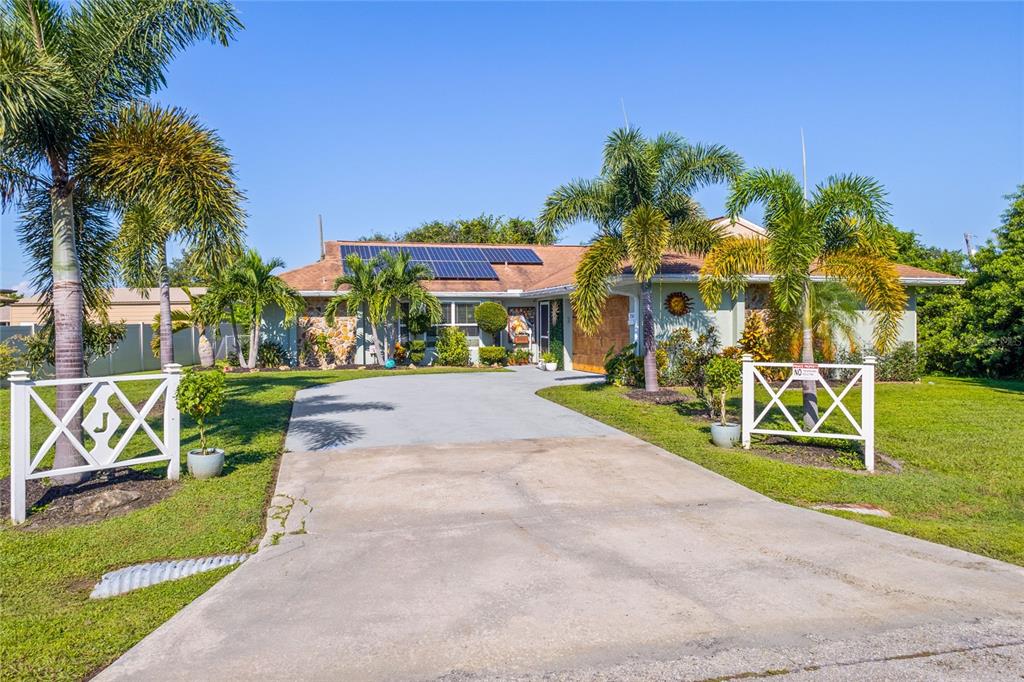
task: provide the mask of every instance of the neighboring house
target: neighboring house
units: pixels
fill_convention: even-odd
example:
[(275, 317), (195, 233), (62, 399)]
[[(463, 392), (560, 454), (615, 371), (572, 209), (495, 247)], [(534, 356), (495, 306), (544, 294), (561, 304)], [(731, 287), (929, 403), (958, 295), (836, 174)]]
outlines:
[[(428, 244), (417, 243), (327, 241), (323, 260), (283, 273), (279, 276), (307, 300), (307, 310), (294, 325), (283, 326), (281, 311), (268, 311), (267, 336), (285, 345), (294, 360), (312, 363), (316, 336), (326, 333), (337, 363), (372, 364), (378, 360), (374, 357), (372, 332), (359, 310), (339, 319), (332, 330), (323, 322), (323, 307), (334, 294), (333, 282), (343, 271), (343, 253), (355, 252), (366, 258), (381, 249), (410, 249), (414, 258), (429, 263), (437, 276), (424, 284), (444, 305), (443, 326), (458, 326), (466, 332), (475, 357), (475, 347), (493, 344), (475, 325), (474, 308), (485, 299), (499, 302), (529, 327), (515, 339), (505, 332), (497, 342), (510, 348), (515, 344), (529, 349), (534, 357), (561, 342), (565, 367), (602, 373), (606, 352), (640, 341), (639, 288), (628, 266), (613, 280), (600, 327), (593, 335), (583, 335), (574, 323), (568, 297), (574, 286), (574, 272), (588, 246), (550, 245)], [(706, 308), (696, 286), (702, 258), (673, 252), (664, 256), (659, 274), (653, 278), (656, 334), (660, 339), (682, 325), (698, 331), (714, 323), (723, 345), (735, 345), (741, 336), (747, 311), (764, 307), (769, 276), (753, 275), (745, 292), (738, 297), (724, 296), (718, 307)], [(944, 274), (901, 265), (897, 267), (910, 295), (899, 340), (916, 343), (916, 287), (961, 284), (963, 280)], [(742, 236), (764, 235), (762, 227), (742, 219), (732, 222), (720, 218), (719, 223), (727, 233)], [(679, 316), (669, 312), (666, 301), (674, 293), (677, 304), (681, 299), (687, 312)], [(859, 336), (864, 339), (872, 337), (871, 314), (864, 314)], [(434, 333), (424, 335), (430, 348)], [(409, 338), (402, 327), (401, 339)]]
[[(107, 317), (111, 322), (138, 323), (152, 324), (159, 312), (159, 288), (151, 288), (140, 291), (128, 288), (115, 288), (110, 290), (110, 304), (107, 310)], [(30, 296), (22, 299), (9, 306), (10, 312), (9, 325), (28, 325), (37, 324), (41, 318), (40, 296)], [(183, 289), (171, 286), (170, 293), (172, 310), (189, 310), (190, 302)], [(189, 288), (193, 295), (201, 295), (207, 290), (203, 287)]]

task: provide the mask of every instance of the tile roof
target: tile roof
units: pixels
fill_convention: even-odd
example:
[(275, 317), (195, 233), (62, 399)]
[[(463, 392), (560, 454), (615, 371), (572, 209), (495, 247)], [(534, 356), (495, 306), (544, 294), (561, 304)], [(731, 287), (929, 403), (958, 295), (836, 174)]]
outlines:
[[(424, 283), (427, 289), (437, 293), (459, 293), (528, 292), (573, 285), (576, 268), (588, 247), (584, 245), (529, 245), (543, 261), (542, 265), (510, 265), (497, 264), (493, 266), (498, 276), (498, 280), (430, 280)], [(339, 247), (343, 244), (412, 245), (423, 246), (423, 243), (325, 241), (326, 258), (315, 263), (284, 272), (279, 276), (289, 285), (302, 292), (327, 292), (333, 290), (333, 281), (343, 273)], [(663, 258), (660, 274), (697, 276), (704, 260), (700, 257), (688, 254), (668, 253)], [(898, 264), (899, 275), (904, 279), (946, 281), (951, 284), (961, 282), (955, 276)], [(632, 274), (627, 262), (623, 269), (623, 274)], [(460, 244), (455, 246), (496, 246), (486, 245)], [(452, 244), (432, 244), (439, 246), (453, 246)], [(751, 230), (746, 224), (741, 229)]]

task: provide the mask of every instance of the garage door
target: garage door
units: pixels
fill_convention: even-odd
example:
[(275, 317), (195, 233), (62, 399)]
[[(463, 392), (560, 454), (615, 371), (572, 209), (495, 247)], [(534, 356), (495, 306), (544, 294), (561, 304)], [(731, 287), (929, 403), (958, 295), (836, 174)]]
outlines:
[(603, 373), (605, 356), (611, 348), (618, 350), (632, 342), (629, 324), (629, 300), (627, 296), (613, 295), (607, 299), (599, 328), (592, 335), (585, 335), (574, 322), (573, 332), (573, 348), (572, 359), (574, 369), (584, 371)]

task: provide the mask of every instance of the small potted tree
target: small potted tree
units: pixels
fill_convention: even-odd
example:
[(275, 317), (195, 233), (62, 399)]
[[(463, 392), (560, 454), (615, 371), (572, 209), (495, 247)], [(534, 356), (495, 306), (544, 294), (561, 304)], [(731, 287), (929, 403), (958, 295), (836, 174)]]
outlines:
[(549, 351), (542, 354), (542, 362), (543, 368), (547, 371), (556, 371), (558, 367), (558, 357), (553, 353)]
[(223, 469), (225, 452), (221, 449), (207, 447), (206, 422), (209, 417), (219, 415), (225, 400), (225, 375), (221, 372), (212, 371), (202, 372), (192, 370), (184, 374), (179, 385), (176, 397), (179, 409), (195, 421), (199, 431), (200, 448), (187, 452), (187, 466), (190, 473), (195, 479), (208, 479), (220, 475)]
[(727, 422), (727, 398), (729, 393), (740, 386), (742, 379), (742, 366), (740, 362), (734, 359), (721, 356), (716, 356), (710, 360), (705, 370), (706, 384), (713, 397), (719, 401), (718, 408), (719, 421), (711, 425), (712, 442), (719, 447), (731, 448), (741, 437), (741, 424)]

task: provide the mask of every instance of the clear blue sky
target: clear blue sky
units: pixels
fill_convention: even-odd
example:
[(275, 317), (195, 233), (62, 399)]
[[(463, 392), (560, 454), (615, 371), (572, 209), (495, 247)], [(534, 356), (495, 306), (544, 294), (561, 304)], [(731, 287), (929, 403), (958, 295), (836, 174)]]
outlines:
[[(705, 4), (381, 4), (252, 2), (238, 5), (247, 28), (232, 47), (197, 46), (175, 61), (157, 101), (184, 106), (219, 130), (236, 157), (240, 181), (248, 195), (249, 241), (265, 255), (281, 256), (291, 268), (314, 261), (318, 254), (316, 214), (323, 213), (327, 238), (353, 238), (378, 230), (392, 233), (427, 221), (489, 213), (535, 217), (550, 189), (572, 178), (597, 174), (604, 137), (623, 122), (622, 97), (631, 123), (652, 134), (670, 129), (692, 140), (728, 144), (752, 165), (800, 169), (799, 128), (806, 129), (811, 182), (835, 172), (873, 174), (889, 188), (897, 225), (921, 232), (929, 243), (958, 249), (965, 230), (986, 238), (1006, 204), (1002, 197), (1024, 179), (1024, 4), (879, 3)], [(10, 215), (4, 217), (0, 285), (13, 286), (25, 278)], [(721, 213), (724, 189), (712, 189), (699, 196), (710, 214)], [(583, 224), (564, 233), (563, 242), (586, 241), (592, 230)]]

